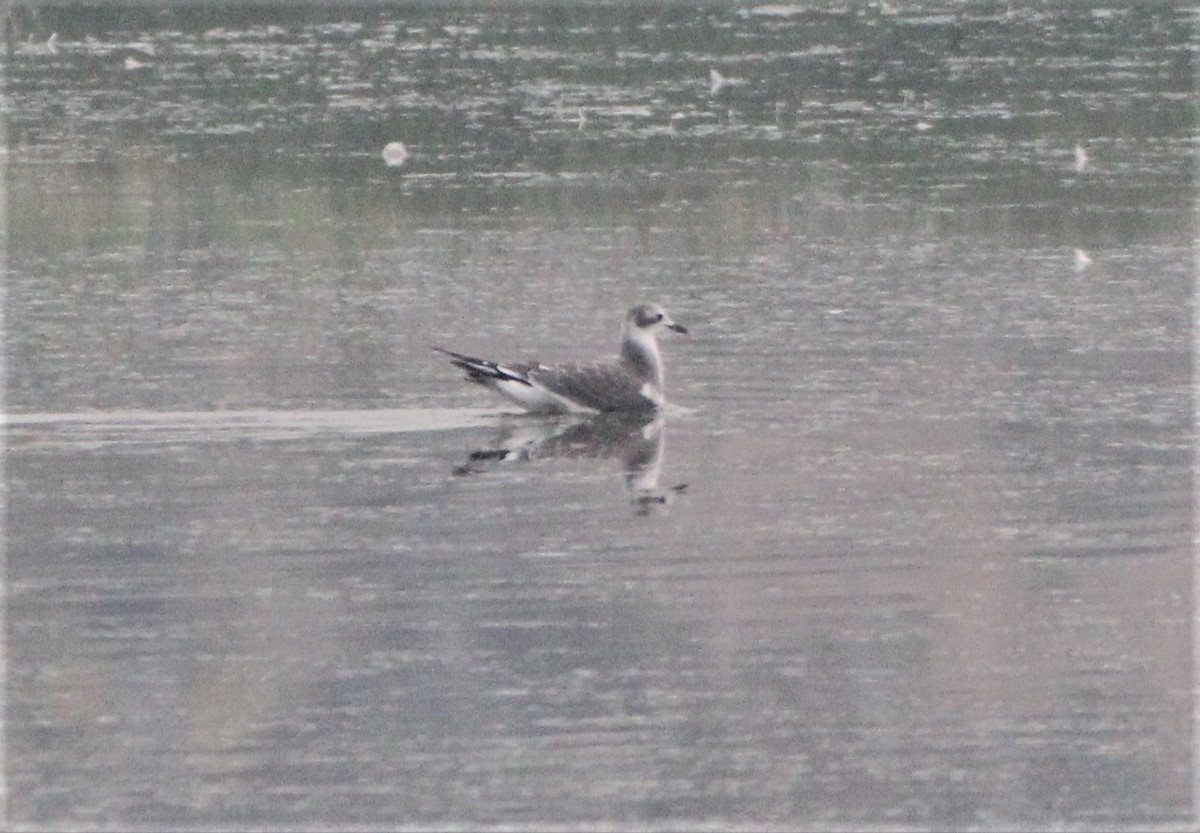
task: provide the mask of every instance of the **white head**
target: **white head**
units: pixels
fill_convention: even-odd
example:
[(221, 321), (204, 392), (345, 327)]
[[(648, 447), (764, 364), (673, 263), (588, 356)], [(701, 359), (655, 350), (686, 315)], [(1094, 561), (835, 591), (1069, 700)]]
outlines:
[(647, 303), (636, 306), (629, 311), (626, 319), (624, 333), (629, 334), (640, 332), (653, 336), (660, 328), (666, 328), (684, 334), (688, 332), (687, 328), (672, 321), (658, 304)]
[(623, 325), (621, 347), (621, 362), (633, 373), (656, 387), (661, 388), (663, 377), (662, 364), (657, 345), (656, 333), (663, 328), (686, 334), (687, 328), (672, 321), (661, 307), (655, 304), (642, 304), (630, 310)]

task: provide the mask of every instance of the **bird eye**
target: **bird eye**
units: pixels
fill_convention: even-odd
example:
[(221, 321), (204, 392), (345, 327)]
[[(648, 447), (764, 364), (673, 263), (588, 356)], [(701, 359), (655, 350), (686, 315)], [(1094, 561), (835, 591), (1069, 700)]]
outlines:
[(654, 320), (657, 322), (663, 320), (664, 316), (664, 314), (660, 312), (656, 315)]

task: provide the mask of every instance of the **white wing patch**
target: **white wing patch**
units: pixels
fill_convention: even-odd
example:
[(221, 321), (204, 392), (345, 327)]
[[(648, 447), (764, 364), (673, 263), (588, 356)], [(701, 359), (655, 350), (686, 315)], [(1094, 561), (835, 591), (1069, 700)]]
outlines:
[(656, 407), (661, 408), (665, 403), (665, 398), (661, 390), (650, 383), (644, 383), (640, 389), (639, 394), (654, 404)]
[(591, 412), (595, 409), (582, 406), (551, 391), (537, 383), (528, 384), (512, 381), (498, 381), (493, 384), (494, 390), (520, 406), (534, 412), (549, 413)]

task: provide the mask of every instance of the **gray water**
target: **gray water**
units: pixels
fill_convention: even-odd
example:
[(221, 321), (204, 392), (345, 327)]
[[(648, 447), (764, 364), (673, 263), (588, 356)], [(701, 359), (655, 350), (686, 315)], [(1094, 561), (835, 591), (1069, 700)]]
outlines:
[[(896, 2), (703, 8), (452, 5), (224, 10), (195, 6), (16, 9), (5, 64), (6, 825), (16, 829), (456, 828), (685, 829), (1195, 829), (1197, 812), (1192, 395), (1196, 10), (1178, 4), (906, 4)], [(663, 338), (671, 410), (651, 425), (544, 420), (514, 414), (428, 349), (434, 344), (499, 358), (587, 359), (611, 352), (626, 308), (655, 299), (692, 332)], [(389, 168), (380, 154), (388, 142), (405, 142), (408, 160)]]

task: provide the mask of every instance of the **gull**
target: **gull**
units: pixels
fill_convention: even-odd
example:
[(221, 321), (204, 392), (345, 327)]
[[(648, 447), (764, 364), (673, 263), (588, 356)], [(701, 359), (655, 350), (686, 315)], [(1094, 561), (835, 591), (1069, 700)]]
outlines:
[(1074, 150), (1074, 171), (1079, 174), (1085, 173), (1088, 168), (1090, 160), (1087, 152), (1083, 145), (1076, 143)]
[(710, 68), (709, 81), (710, 95), (715, 96), (719, 94), (729, 82), (727, 78), (716, 68)]
[(1080, 248), (1074, 248), (1074, 268), (1077, 273), (1082, 273), (1089, 267), (1092, 262), (1091, 258), (1086, 251)]
[(642, 304), (632, 308), (627, 315), (621, 333), (619, 356), (615, 359), (587, 364), (572, 363), (546, 364), (537, 361), (521, 363), (499, 363), (435, 347), (437, 351), (446, 354), (454, 365), (466, 371), (468, 380), (493, 390), (529, 411), (542, 414), (558, 414), (572, 412), (611, 412), (642, 413), (660, 410), (664, 405), (662, 360), (655, 335), (663, 328), (686, 334), (687, 328), (671, 320), (659, 305)]
[(58, 32), (53, 32), (45, 42), (39, 44), (35, 42), (33, 33), (29, 34), (22, 48), (36, 54), (55, 55), (58, 51), (57, 46)]
[(738, 85), (742, 85), (746, 83), (744, 79), (727, 77), (716, 68), (710, 68), (709, 77), (709, 91), (711, 97), (716, 98), (722, 95), (726, 89)]
[(394, 141), (386, 144), (382, 151), (382, 157), (385, 163), (389, 167), (398, 167), (403, 165), (408, 158), (409, 152), (406, 146), (402, 142)]

